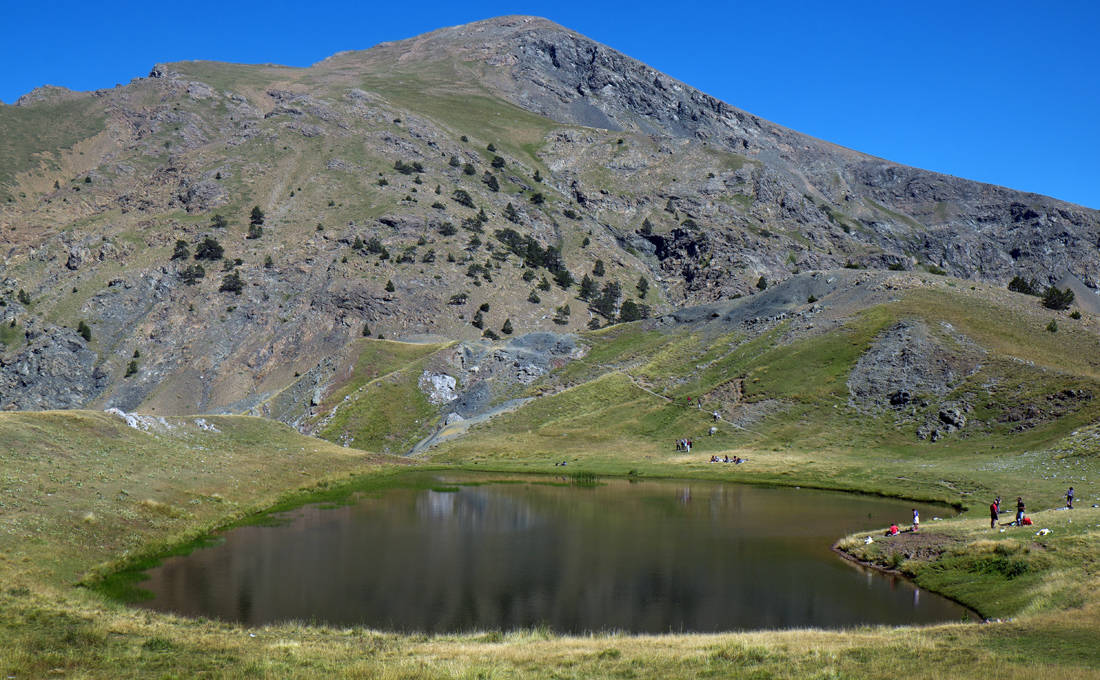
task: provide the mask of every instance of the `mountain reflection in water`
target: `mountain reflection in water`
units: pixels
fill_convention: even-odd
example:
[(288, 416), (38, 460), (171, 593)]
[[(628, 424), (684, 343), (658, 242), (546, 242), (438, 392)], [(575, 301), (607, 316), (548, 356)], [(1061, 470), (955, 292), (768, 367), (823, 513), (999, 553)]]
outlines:
[[(545, 624), (560, 632), (619, 630), (638, 632), (702, 631), (813, 626), (835, 627), (871, 623), (899, 624), (959, 620), (965, 610), (946, 599), (920, 591), (905, 581), (856, 568), (830, 552), (830, 543), (843, 534), (906, 519), (912, 503), (816, 491), (698, 482), (648, 482), (633, 484), (616, 480), (591, 489), (531, 483), (485, 484), (440, 490), (396, 488), (347, 506), (325, 509), (311, 505), (284, 514), (285, 525), (240, 527), (227, 532), (223, 543), (164, 561), (141, 586), (155, 595), (141, 606), (254, 624), (292, 620), (405, 631), (434, 632), (526, 628)], [(434, 473), (440, 484), (454, 484), (472, 476)], [(917, 506), (929, 517), (943, 509)]]

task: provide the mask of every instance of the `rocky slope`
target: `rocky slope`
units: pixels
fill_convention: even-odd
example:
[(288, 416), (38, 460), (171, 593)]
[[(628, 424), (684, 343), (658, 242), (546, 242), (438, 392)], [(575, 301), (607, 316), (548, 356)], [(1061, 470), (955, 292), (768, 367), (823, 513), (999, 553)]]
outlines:
[[(161, 65), (125, 86), (86, 94), (45, 87), (0, 110), (0, 301), (0, 408), (98, 406), (172, 413), (254, 409), (362, 336), (454, 338), (468, 342), (534, 331), (573, 331), (617, 318), (627, 300), (657, 312), (755, 293), (759, 281), (785, 281), (801, 271), (852, 267), (925, 269), (1001, 283), (1016, 275), (1095, 288), (1100, 280), (1098, 212), (1043, 197), (900, 166), (801, 135), (745, 113), (557, 25), (531, 17), (504, 17), (333, 57), (307, 69), (194, 62)], [(598, 292), (613, 281), (605, 304), (595, 304), (562, 274), (592, 277)], [(222, 257), (196, 260), (205, 239), (217, 240)]]

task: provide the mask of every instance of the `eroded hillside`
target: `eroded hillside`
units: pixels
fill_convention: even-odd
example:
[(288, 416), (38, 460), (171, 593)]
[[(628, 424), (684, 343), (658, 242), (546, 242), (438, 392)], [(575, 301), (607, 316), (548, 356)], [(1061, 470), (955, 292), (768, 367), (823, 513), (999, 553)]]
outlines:
[(340, 362), (362, 336), (430, 342), (500, 340), (534, 331), (568, 332), (744, 295), (805, 272), (854, 267), (939, 272), (1002, 284), (1017, 274), (1046, 283), (1068, 280), (1097, 285), (1097, 212), (1054, 200), (899, 166), (800, 135), (729, 106), (601, 45), (539, 18), (505, 17), (338, 55), (307, 69), (194, 62), (161, 65), (125, 86), (89, 94), (43, 88), (0, 110), (0, 246), (3, 250), (0, 406), (20, 409), (95, 406), (174, 413), (260, 409), (311, 373)]

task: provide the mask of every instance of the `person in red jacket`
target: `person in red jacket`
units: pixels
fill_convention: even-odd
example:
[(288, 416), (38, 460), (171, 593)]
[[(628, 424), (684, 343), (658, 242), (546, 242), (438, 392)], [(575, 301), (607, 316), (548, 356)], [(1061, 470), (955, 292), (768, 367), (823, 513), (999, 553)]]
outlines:
[(996, 528), (999, 512), (999, 498), (990, 504), (990, 514), (991, 528)]

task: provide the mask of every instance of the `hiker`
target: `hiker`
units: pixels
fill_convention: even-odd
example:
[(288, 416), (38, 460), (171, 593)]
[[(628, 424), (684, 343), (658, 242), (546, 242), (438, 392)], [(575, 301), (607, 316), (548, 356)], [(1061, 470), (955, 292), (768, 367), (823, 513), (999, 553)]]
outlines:
[(991, 529), (996, 528), (996, 524), (998, 519), (999, 509), (999, 499), (996, 499), (990, 506), (990, 513)]
[(1067, 507), (1069, 509), (1073, 509), (1074, 489), (1071, 485), (1066, 493)]
[(715, 412), (712, 412), (713, 419), (716, 423), (720, 420), (720, 416), (718, 411), (713, 411)]
[(1021, 497), (1017, 497), (1017, 510), (1015, 523), (1017, 526), (1021, 525), (1023, 519), (1025, 515), (1025, 504)]
[(918, 510), (914, 508), (912, 511), (912, 531), (914, 532), (918, 531), (919, 527), (919, 515)]

